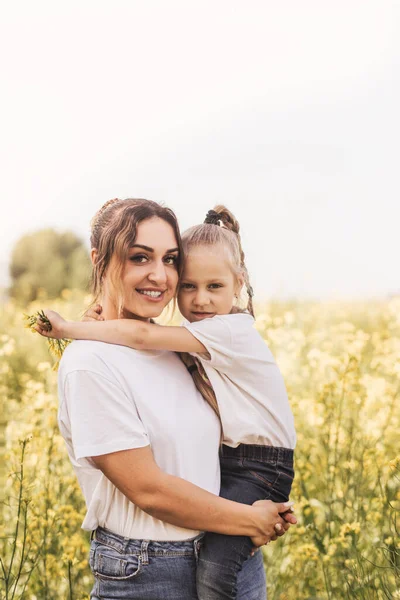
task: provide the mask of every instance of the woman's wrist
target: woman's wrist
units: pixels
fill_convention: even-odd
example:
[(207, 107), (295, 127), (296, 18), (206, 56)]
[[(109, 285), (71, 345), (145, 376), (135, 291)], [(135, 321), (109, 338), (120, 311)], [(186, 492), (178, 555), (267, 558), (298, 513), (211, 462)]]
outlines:
[(247, 517), (248, 521), (248, 530), (250, 533), (245, 534), (251, 537), (255, 537), (263, 534), (264, 532), (260, 518), (260, 511), (256, 507), (252, 506), (245, 507), (249, 509)]

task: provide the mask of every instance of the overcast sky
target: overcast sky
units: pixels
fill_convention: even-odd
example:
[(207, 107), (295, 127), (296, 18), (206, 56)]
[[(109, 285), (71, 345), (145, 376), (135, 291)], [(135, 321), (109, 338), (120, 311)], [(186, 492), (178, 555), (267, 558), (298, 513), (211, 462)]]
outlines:
[(214, 203), (225, 203), (241, 221), (248, 266), (257, 296), (336, 297), (383, 296), (400, 291), (399, 271), (400, 7), (400, 2), (383, 0), (288, 0), (284, 2), (231, 0), (57, 1), (3, 2), (0, 19), (0, 50), (2, 58), (1, 128), (0, 132), (2, 212), (0, 243), (1, 284), (5, 283), (6, 267), (13, 244), (24, 233), (49, 226), (73, 230), (88, 241), (90, 218), (103, 202), (114, 197), (145, 197), (169, 204), (176, 212), (183, 229), (202, 220)]

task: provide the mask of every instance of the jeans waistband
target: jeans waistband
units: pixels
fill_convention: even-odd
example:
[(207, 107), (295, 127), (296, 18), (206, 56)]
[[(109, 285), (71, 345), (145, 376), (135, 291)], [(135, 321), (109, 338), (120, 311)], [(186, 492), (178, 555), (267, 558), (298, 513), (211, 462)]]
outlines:
[(246, 458), (256, 460), (273, 461), (275, 462), (288, 463), (292, 464), (294, 459), (294, 450), (288, 448), (259, 445), (240, 444), (235, 448), (225, 445), (221, 445), (220, 454), (221, 458)]
[(204, 533), (200, 534), (194, 538), (186, 540), (170, 541), (160, 541), (133, 539), (121, 536), (103, 527), (99, 527), (92, 532), (91, 538), (114, 549), (122, 554), (143, 554), (144, 550), (147, 555), (160, 556), (164, 555), (167, 556), (176, 555), (178, 556), (198, 554)]

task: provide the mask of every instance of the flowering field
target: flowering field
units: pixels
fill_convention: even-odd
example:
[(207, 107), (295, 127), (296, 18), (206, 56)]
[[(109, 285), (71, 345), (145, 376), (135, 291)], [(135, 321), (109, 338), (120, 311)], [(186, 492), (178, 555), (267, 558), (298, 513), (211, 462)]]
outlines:
[[(344, 303), (272, 303), (258, 307), (257, 327), (270, 346), (284, 375), (295, 416), (298, 435), (296, 455), (296, 475), (292, 497), (300, 523), (281, 540), (267, 547), (265, 554), (270, 600), (335, 599), (345, 598), (376, 599), (400, 599), (400, 408), (400, 298), (385, 302)], [(3, 507), (0, 528), (0, 599), (54, 600), (59, 599), (87, 600), (91, 585), (91, 575), (87, 564), (88, 534), (80, 529), (85, 507), (57, 427), (56, 377), (45, 341), (23, 329), (23, 314), (14, 305), (4, 305), (0, 322), (0, 498)], [(81, 293), (66, 292), (51, 306), (69, 318), (80, 318), (86, 300)], [(28, 314), (49, 305), (43, 300), (27, 308)]]

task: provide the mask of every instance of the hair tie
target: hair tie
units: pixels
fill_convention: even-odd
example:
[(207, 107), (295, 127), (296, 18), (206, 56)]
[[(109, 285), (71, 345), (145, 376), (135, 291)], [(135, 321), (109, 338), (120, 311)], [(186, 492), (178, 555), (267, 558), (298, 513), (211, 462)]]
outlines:
[(209, 210), (206, 217), (204, 221), (205, 224), (213, 224), (219, 226), (221, 219), (221, 215), (215, 211), (213, 210)]

